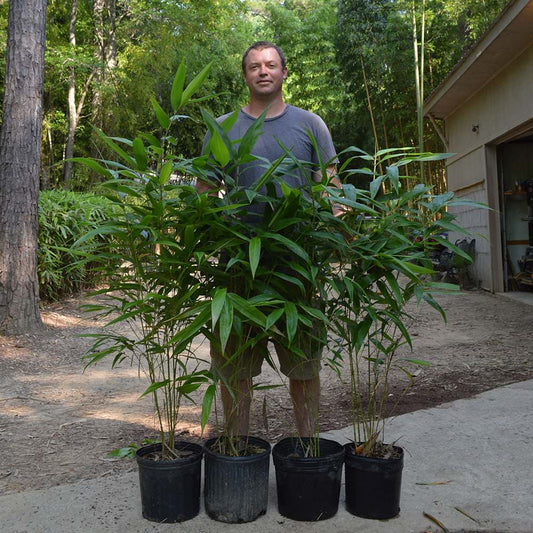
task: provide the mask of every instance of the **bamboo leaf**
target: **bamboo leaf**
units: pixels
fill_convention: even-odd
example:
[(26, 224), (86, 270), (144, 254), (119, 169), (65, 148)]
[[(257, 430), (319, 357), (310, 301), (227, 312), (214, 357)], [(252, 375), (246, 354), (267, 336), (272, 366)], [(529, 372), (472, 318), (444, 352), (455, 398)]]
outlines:
[(202, 109), (202, 115), (209, 131), (210, 137), (208, 146), (216, 161), (222, 166), (226, 166), (230, 160), (235, 156), (234, 150), (232, 147), (232, 143), (227, 134), (227, 133), (235, 121), (238, 115), (237, 111), (228, 116), (220, 125), (206, 110)]
[(146, 150), (141, 138), (138, 137), (134, 139), (132, 147), (133, 147), (133, 151), (137, 164), (137, 169), (141, 171), (146, 171), (147, 167), (148, 160)]
[(234, 318), (234, 309), (233, 305), (231, 301), (225, 298), (224, 304), (221, 311), (219, 322), (219, 334), (222, 352), (224, 352), (232, 330)]
[(242, 315), (251, 321), (253, 324), (263, 328), (266, 323), (266, 316), (256, 307), (243, 298), (233, 293), (229, 293), (228, 297), (232, 302), (235, 307), (239, 312)]
[(229, 163), (230, 157), (229, 151), (226, 145), (222, 139), (218, 131), (214, 131), (209, 141), (209, 146), (213, 155), (215, 159), (220, 165), (224, 167)]
[(268, 110), (265, 110), (253, 123), (248, 129), (245, 134), (240, 141), (238, 151), (238, 155), (240, 159), (251, 154), (251, 151), (255, 145), (258, 139), (261, 135), (264, 122)]
[(173, 165), (172, 161), (167, 161), (163, 166), (159, 174), (159, 181), (160, 185), (165, 185), (168, 181), (171, 175), (173, 169)]
[(266, 322), (265, 329), (269, 330), (277, 322), (279, 318), (283, 315), (284, 311), (283, 309), (277, 309), (273, 311), (267, 316)]
[(185, 76), (186, 70), (184, 61), (183, 60), (177, 70), (176, 74), (174, 78), (172, 86), (170, 99), (172, 108), (175, 113), (181, 105), (182, 101), (182, 97), (185, 80)]
[(408, 358), (403, 358), (400, 360), (411, 363), (418, 366), (423, 366), (427, 367), (432, 366), (430, 362), (423, 360)]
[(221, 313), (226, 300), (226, 296), (227, 290), (226, 288), (218, 288), (216, 291), (211, 304), (211, 310), (212, 328), (215, 328)]
[(213, 383), (207, 387), (202, 403), (201, 422), (201, 428), (203, 433), (208, 421), (216, 391), (216, 387)]
[(250, 267), (252, 278), (255, 278), (255, 274), (259, 263), (261, 252), (261, 241), (260, 237), (256, 237), (252, 238), (249, 244), (249, 255)]
[(306, 251), (293, 241), (282, 235), (271, 233), (265, 233), (262, 238), (269, 238), (277, 241), (287, 248), (287, 249), (306, 261), (309, 261), (309, 257)]
[(151, 97), (150, 100), (158, 121), (161, 127), (165, 130), (169, 128), (171, 123), (170, 118), (157, 101), (154, 97)]
[(145, 390), (141, 396), (141, 398), (147, 395), (156, 391), (161, 388), (165, 387), (170, 383), (170, 379), (169, 379), (162, 381), (153, 383)]
[(206, 78), (211, 68), (213, 62), (210, 62), (187, 86), (183, 91), (181, 99), (181, 106), (185, 105), (198, 90), (201, 86)]
[(376, 197), (382, 185), (383, 179), (382, 177), (378, 177), (370, 182), (369, 190), (372, 198)]
[(287, 336), (290, 345), (295, 337), (298, 325), (298, 312), (296, 306), (293, 302), (285, 302), (284, 306), (286, 318), (286, 322)]
[(102, 166), (96, 161), (93, 159), (81, 157), (73, 157), (66, 160), (69, 161), (80, 163), (88, 167), (92, 170), (96, 172), (100, 175), (108, 179), (113, 179), (113, 174), (107, 169)]
[(158, 138), (153, 135), (154, 134), (146, 133), (140, 133), (139, 136), (147, 141), (151, 147), (156, 148), (161, 148), (161, 144)]
[(135, 168), (136, 162), (132, 157), (113, 141), (111, 137), (106, 136), (102, 131), (97, 128), (93, 128), (102, 141), (114, 152), (118, 155), (125, 161), (129, 165)]

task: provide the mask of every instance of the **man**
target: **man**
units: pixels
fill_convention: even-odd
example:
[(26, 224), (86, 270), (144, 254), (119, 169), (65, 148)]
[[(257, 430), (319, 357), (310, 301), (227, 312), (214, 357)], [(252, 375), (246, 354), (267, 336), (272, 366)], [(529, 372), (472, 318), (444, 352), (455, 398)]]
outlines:
[[(275, 44), (265, 41), (260, 41), (251, 45), (242, 57), (242, 69), (245, 82), (249, 90), (249, 103), (240, 110), (239, 115), (229, 134), (231, 140), (240, 139), (259, 116), (266, 110), (266, 116), (263, 126), (263, 131), (252, 151), (254, 155), (269, 161), (275, 161), (285, 153), (283, 147), (287, 147), (298, 160), (311, 162), (318, 167), (319, 158), (309, 137), (309, 131), (316, 141), (322, 162), (334, 161), (336, 154), (330, 134), (325, 124), (317, 115), (286, 104), (283, 99), (282, 87), (288, 72), (283, 51)], [(315, 422), (318, 415), (320, 388), (319, 372), (320, 366), (320, 354), (307, 354), (309, 361), (294, 363), (286, 351), (276, 345), (282, 371), (289, 377), (290, 392), (294, 407), (296, 423), (300, 436), (312, 436), (315, 432)], [(260, 373), (262, 357), (255, 354), (244, 354), (251, 360), (250, 367), (239, 373), (230, 392), (225, 383), (221, 381), (221, 394), (226, 421), (231, 420), (233, 434), (248, 434), (252, 379)], [(259, 161), (248, 163), (238, 170), (238, 185), (246, 187), (254, 184), (264, 172), (264, 168)], [(307, 178), (296, 171), (284, 178), (291, 187), (308, 187)], [(219, 355), (212, 351), (212, 365), (214, 370), (222, 373), (235, 371), (235, 367), (223, 370), (224, 365)], [(341, 187), (334, 174), (336, 168), (332, 165), (326, 169), (333, 185)], [(204, 182), (197, 182), (197, 189), (200, 193), (210, 190), (213, 186)], [(320, 173), (316, 172), (316, 181), (322, 180)], [(217, 120), (223, 121), (227, 114)], [(204, 143), (205, 150), (209, 138)], [(252, 213), (259, 217), (261, 213)]]

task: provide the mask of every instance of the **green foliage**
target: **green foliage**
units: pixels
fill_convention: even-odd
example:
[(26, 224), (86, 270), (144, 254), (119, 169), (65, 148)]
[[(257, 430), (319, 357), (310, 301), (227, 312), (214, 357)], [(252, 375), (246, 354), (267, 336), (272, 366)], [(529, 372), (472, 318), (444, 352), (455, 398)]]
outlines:
[(282, 3), (269, 1), (265, 7), (268, 18), (265, 24), (265, 31), (271, 33), (271, 39), (284, 49), (289, 62), (289, 74), (285, 86), (287, 102), (319, 114), (329, 124), (335, 124), (342, 120), (344, 88), (340, 74), (340, 69), (335, 56), (336, 52), (334, 39), (337, 29), (337, 19), (336, 12), (337, 0), (312, 0), (305, 2), (290, 0)]
[[(194, 101), (209, 70), (209, 64), (189, 84), (185, 84), (185, 66), (181, 65), (175, 77), (171, 93), (171, 113), (152, 98), (153, 110), (161, 127), (160, 138), (150, 134), (141, 134), (132, 140), (122, 137), (111, 137), (96, 131), (112, 159), (73, 158), (105, 178), (102, 188), (115, 209), (115, 217), (105, 221), (78, 239), (71, 249), (80, 257), (78, 264), (104, 277), (107, 284), (95, 294), (105, 297), (86, 308), (108, 319), (105, 329), (89, 336), (95, 339), (87, 358), (87, 365), (93, 365), (105, 358), (111, 358), (113, 368), (126, 359), (138, 364), (147, 377), (148, 385), (141, 396), (149, 395), (153, 398), (164, 458), (174, 458), (175, 431), (179, 418), (181, 402), (208, 380), (208, 373), (200, 368), (200, 362), (191, 351), (191, 342), (210, 315), (208, 302), (203, 301), (204, 285), (198, 274), (206, 258), (199, 248), (202, 239), (203, 217), (203, 201), (190, 184), (175, 184), (171, 179), (171, 174), (195, 176), (192, 161), (171, 154), (178, 141), (169, 134), (173, 123), (184, 118), (179, 112), (186, 103)], [(124, 326), (132, 332), (128, 335), (124, 331)]]
[[(156, 132), (159, 126), (149, 108), (146, 104), (153, 95), (160, 104), (170, 94), (174, 75), (182, 61), (186, 61), (190, 71), (198, 72), (207, 64), (215, 59), (209, 78), (204, 82), (200, 90), (200, 96), (223, 93), (220, 97), (207, 103), (213, 113), (219, 115), (236, 106), (238, 101), (243, 99), (244, 93), (240, 70), (240, 55), (253, 38), (250, 25), (245, 15), (247, 6), (240, 1), (218, 2), (189, 2), (171, 3), (139, 0), (128, 6), (127, 15), (117, 29), (118, 47), (118, 67), (115, 73), (114, 102), (110, 102), (113, 112), (111, 121), (104, 125), (106, 131), (128, 137), (134, 137), (138, 130)], [(187, 105), (184, 111), (194, 120), (175, 120), (169, 131), (179, 142), (180, 153), (187, 156), (197, 155), (205, 132), (195, 106)]]
[[(152, 95), (161, 104), (170, 92), (174, 73), (183, 59), (195, 73), (213, 59), (212, 74), (202, 87), (202, 95), (222, 94), (206, 104), (212, 115), (218, 116), (241, 105), (246, 97), (240, 69), (241, 54), (253, 40), (267, 38), (279, 43), (285, 49), (289, 66), (286, 95), (289, 102), (320, 114), (331, 129), (337, 147), (341, 150), (353, 144), (373, 152), (374, 143), (360, 61), (363, 52), (379, 138), (380, 147), (416, 145), (416, 131), (411, 11), (413, 4), (419, 9), (420, 3), (409, 0), (380, 1), (354, 0), (289, 0), (283, 2), (264, 0), (228, 0), (224, 2), (169, 2), (162, 0), (136, 0), (116, 3), (115, 20), (108, 13), (99, 23), (90, 3), (77, 2), (76, 47), (69, 45), (70, 2), (48, 2), (43, 142), (43, 188), (59, 187), (62, 183), (61, 162), (67, 133), (69, 67), (75, 67), (77, 104), (83, 92), (87, 93), (76, 134), (74, 154), (81, 157), (110, 156), (95, 140), (90, 124), (96, 124), (108, 133), (134, 139), (138, 131), (158, 132), (159, 125), (147, 103)], [(505, 5), (507, 0), (426, 0), (427, 28), (426, 95), (438, 84), (466, 50), (482, 33)], [(185, 110), (194, 120), (173, 122), (170, 132), (179, 142), (181, 154), (190, 157), (197, 155), (204, 133), (202, 121), (193, 105)], [(4, 66), (8, 3), (0, 5), (0, 67)], [(88, 190), (94, 185), (95, 173), (76, 175), (70, 189)], [(112, 36), (117, 60), (102, 65), (99, 58), (102, 46), (110, 48)], [(441, 149), (438, 137), (427, 126), (426, 147), (435, 151)], [(0, 68), (0, 96), (3, 86), (4, 68)], [(103, 32), (105, 39), (100, 43), (97, 30)], [(101, 103), (94, 104), (97, 93)]]
[[(104, 186), (119, 215), (83, 236), (74, 246), (85, 264), (93, 264), (108, 280), (103, 302), (90, 308), (109, 317), (106, 329), (93, 335), (96, 339), (87, 362), (92, 365), (110, 356), (114, 367), (127, 358), (137, 362), (150, 381), (144, 393), (153, 397), (164, 447), (170, 455), (182, 399), (207, 382), (200, 422), (205, 426), (213, 403), (215, 385), (190, 347), (197, 334), (204, 334), (227, 362), (237, 362), (243, 352), (269, 338), (285, 348), (298, 362), (330, 343), (337, 349), (332, 365), (344, 359), (352, 369), (354, 409), (363, 439), (373, 443), (378, 437), (383, 394), (398, 345), (410, 342), (405, 305), (412, 298), (426, 302), (442, 312), (432, 293), (449, 287), (428, 282), (433, 269), (427, 254), (440, 243), (454, 248), (439, 235), (454, 223), (447, 209), (453, 205), (453, 194), (435, 195), (429, 186), (418, 184), (404, 172), (412, 162), (440, 160), (445, 156), (412, 153), (409, 149), (385, 149), (374, 156), (353, 147), (345, 151), (339, 175), (345, 183), (356, 173), (371, 180), (367, 190), (346, 183), (342, 191), (331, 185), (326, 170), (328, 162), (322, 162), (320, 183), (314, 182), (314, 169), (309, 163), (296, 160), (288, 147), (276, 162), (259, 161), (251, 154), (265, 118), (264, 113), (236, 144), (227, 137), (233, 116), (219, 124), (205, 108), (201, 113), (211, 136), (207, 154), (192, 158), (174, 155), (178, 140), (169, 133), (175, 122), (183, 120), (180, 107), (203, 96), (201, 90), (202, 72), (186, 84), (187, 76), (180, 65), (169, 87), (172, 112), (152, 98), (152, 109), (163, 131), (157, 137), (149, 132), (130, 139), (99, 134), (103, 146), (114, 157), (100, 160), (76, 158), (106, 179)], [(249, 161), (264, 165), (264, 174), (253, 187), (243, 188), (233, 179), (233, 171)], [(171, 173), (200, 179), (213, 187), (209, 193), (198, 194), (191, 185), (170, 181)], [(308, 179), (304, 189), (289, 188), (284, 178), (296, 171)], [(370, 383), (370, 412), (363, 408), (362, 383)], [(333, 216), (332, 203), (345, 207), (344, 216)], [(110, 241), (95, 248), (92, 238), (105, 235)], [(130, 327), (134, 336), (113, 329), (116, 324)], [(225, 437), (231, 437), (231, 421), (226, 420)], [(236, 376), (229, 376), (227, 388), (232, 391)], [(262, 214), (251, 224), (252, 213)]]
[[(453, 225), (453, 216), (447, 211), (454, 203), (453, 194), (435, 195), (429, 185), (409, 183), (418, 179), (404, 173), (413, 162), (442, 160), (446, 155), (419, 154), (407, 149), (382, 150), (374, 156), (352, 147), (345, 152), (346, 163), (338, 170), (344, 183), (355, 173), (371, 179), (368, 190), (345, 184), (342, 192), (328, 182), (325, 162), (322, 182), (314, 183), (310, 165), (294, 159), (289, 149), (279, 160), (265, 166), (263, 178), (253, 188), (243, 189), (226, 173), (239, 165), (239, 153), (227, 138), (223, 125), (217, 128), (207, 116), (207, 122), (218, 136), (212, 158), (206, 161), (205, 173), (214, 181), (224, 170), (225, 194), (206, 198), (208, 205), (215, 204), (204, 220), (209, 227), (206, 254), (214, 258), (220, 254), (220, 260), (203, 262), (201, 273), (207, 287), (211, 290), (211, 324), (202, 330), (228, 361), (235, 361), (245, 348), (254, 346), (267, 336), (288, 350), (297, 362), (329, 344), (336, 354), (330, 362), (334, 366), (344, 361), (351, 369), (356, 437), (372, 446), (382, 433), (382, 415), (387, 397), (388, 378), (398, 346), (410, 343), (406, 305), (412, 299), (425, 302), (443, 313), (433, 295), (441, 290), (452, 290), (453, 286), (431, 283), (432, 266), (429, 255), (433, 248), (442, 244), (457, 252), (454, 246), (439, 235)], [(301, 190), (288, 187), (282, 178), (297, 168), (308, 177), (308, 186)], [(347, 209), (342, 217), (334, 217), (331, 202)], [(424, 364), (411, 359), (397, 362), (407, 373), (409, 365)], [(250, 225), (247, 213), (262, 212), (263, 216)], [(354, 171), (351, 159), (360, 160)]]
[[(372, 150), (374, 143), (374, 137), (370, 125), (368, 97), (371, 103), (378, 136), (377, 146), (418, 146), (416, 118), (414, 53), (413, 48), (413, 8), (417, 25), (417, 40), (421, 42), (420, 27), (421, 3), (410, 0), (380, 1), (360, 0), (340, 0), (338, 11), (337, 55), (342, 77), (346, 83), (349, 98), (346, 102), (349, 119), (348, 125), (353, 125), (357, 132), (356, 145)], [(426, 56), (422, 59), (426, 65), (425, 94), (429, 94), (440, 83), (462, 55), (487, 28), (507, 2), (503, 0), (478, 1), (425, 0), (426, 32), (425, 36)], [(432, 150), (440, 150), (441, 142), (429, 124), (424, 144)], [(364, 82), (365, 75), (369, 93), (367, 98)]]
[[(70, 249), (76, 241), (103, 222), (113, 218), (115, 213), (112, 203), (103, 197), (92, 194), (57, 190), (41, 192), (39, 200), (38, 274), (40, 297), (46, 301), (53, 301), (76, 294), (81, 290), (92, 287), (101, 280), (97, 273), (76, 263), (76, 258)], [(106, 237), (102, 237), (101, 245), (109, 241)], [(96, 245), (96, 240), (92, 240), (90, 245)]]
[[(343, 253), (338, 258), (338, 269), (333, 277), (327, 313), (337, 345), (337, 353), (350, 367), (354, 431), (354, 442), (365, 442), (362, 454), (373, 455), (376, 443), (383, 439), (390, 370), (395, 364), (411, 377), (409, 366), (419, 366), (427, 363), (411, 359), (397, 360), (396, 351), (402, 345), (412, 346), (408, 328), (411, 318), (405, 307), (410, 300), (428, 303), (446, 317), (434, 296), (441, 290), (457, 290), (455, 286), (430, 282), (433, 267), (429, 257), (431, 250), (442, 244), (458, 253), (469, 264), (472, 259), (441, 237), (441, 233), (452, 226), (458, 231), (462, 231), (453, 221), (455, 217), (448, 212), (455, 202), (452, 192), (441, 195), (433, 194), (431, 187), (419, 183), (410, 188), (406, 183), (415, 178), (405, 174), (405, 169), (415, 161), (428, 161), (442, 159), (445, 155), (419, 154), (403, 149), (391, 149), (379, 152), (374, 156), (356, 153), (352, 156), (370, 163), (369, 167), (354, 171), (372, 175), (369, 191), (345, 186), (345, 198), (336, 199), (351, 208), (342, 218), (344, 235), (348, 236)], [(382, 174), (378, 170), (381, 166), (386, 170)]]

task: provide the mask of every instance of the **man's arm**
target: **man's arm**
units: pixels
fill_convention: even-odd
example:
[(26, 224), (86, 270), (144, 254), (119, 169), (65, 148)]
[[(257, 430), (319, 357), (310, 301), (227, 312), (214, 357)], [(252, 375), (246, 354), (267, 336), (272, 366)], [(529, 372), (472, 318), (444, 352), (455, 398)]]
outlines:
[(209, 195), (215, 196), (217, 195), (215, 187), (210, 183), (206, 181), (201, 180), (197, 178), (195, 187), (198, 193), (201, 194), (205, 192), (209, 192)]
[[(328, 177), (328, 183), (342, 190), (342, 185), (337, 175), (336, 165), (329, 165), (326, 169), (326, 173)], [(337, 204), (332, 204), (332, 211), (334, 216), (339, 216), (344, 213), (346, 209), (344, 206)], [(322, 175), (320, 171), (315, 171), (314, 177), (315, 181), (320, 182), (322, 178)]]

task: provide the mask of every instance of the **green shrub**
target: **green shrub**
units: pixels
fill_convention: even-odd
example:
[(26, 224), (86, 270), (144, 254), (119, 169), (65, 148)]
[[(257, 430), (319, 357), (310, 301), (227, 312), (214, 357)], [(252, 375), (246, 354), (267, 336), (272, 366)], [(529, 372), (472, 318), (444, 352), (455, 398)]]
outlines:
[(98, 283), (98, 274), (85, 266), (77, 263), (70, 249), (73, 243), (101, 222), (110, 218), (114, 208), (112, 202), (103, 197), (88, 193), (79, 193), (62, 190), (41, 191), (39, 202), (38, 274), (40, 297), (46, 301), (54, 301), (74, 294), (85, 288), (91, 287)]

